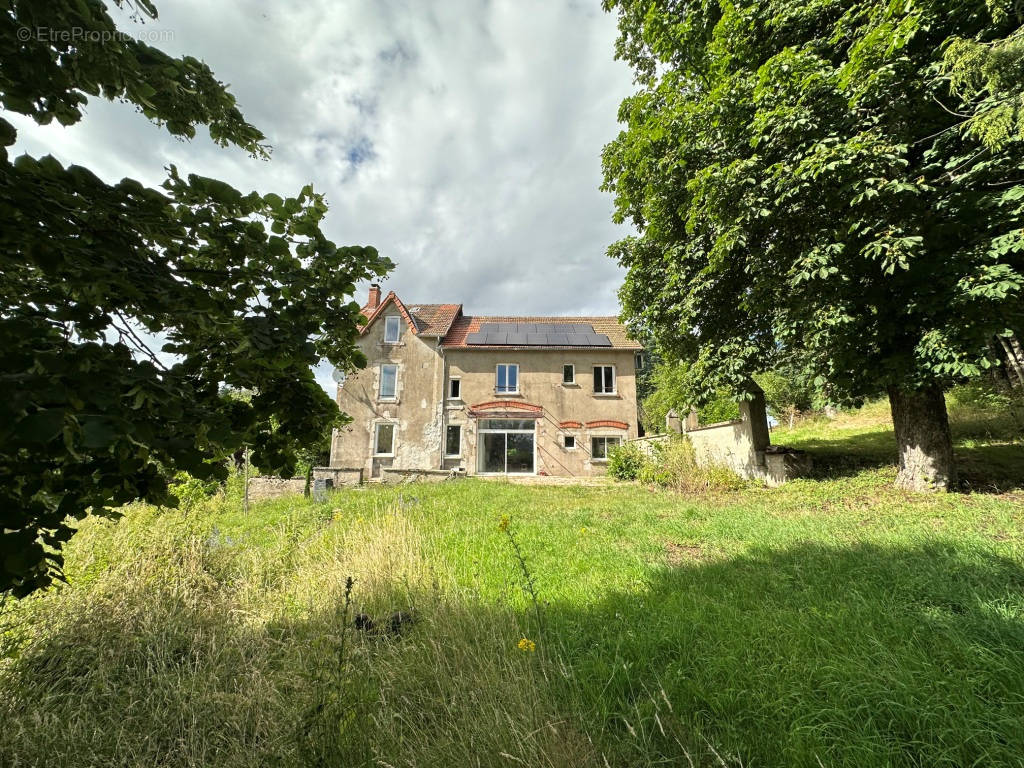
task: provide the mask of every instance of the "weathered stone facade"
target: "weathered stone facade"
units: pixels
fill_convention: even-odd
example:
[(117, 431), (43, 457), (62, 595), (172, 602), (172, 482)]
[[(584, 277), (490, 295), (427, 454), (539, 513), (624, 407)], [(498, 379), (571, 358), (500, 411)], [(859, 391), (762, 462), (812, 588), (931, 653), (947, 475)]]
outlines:
[[(379, 303), (379, 293), (363, 310), (369, 320), (358, 343), (367, 358), (367, 367), (348, 376), (337, 392), (338, 405), (353, 421), (334, 433), (330, 467), (362, 468), (364, 479), (390, 479), (418, 476), (413, 470), (455, 470), (467, 474), (492, 474), (482, 453), (480, 426), (515, 422), (534, 454), (503, 471), (556, 476), (582, 476), (605, 474), (606, 460), (591, 453), (597, 438), (599, 454), (611, 444), (638, 436), (635, 366), (639, 345), (629, 340), (615, 318), (542, 318), (570, 323), (588, 323), (612, 340), (612, 346), (565, 347), (537, 346), (473, 347), (466, 343), (467, 334), (486, 320), (535, 322), (537, 318), (472, 318), (463, 316), (460, 305), (405, 305), (392, 293)], [(497, 365), (517, 365), (517, 392), (498, 391)], [(614, 392), (595, 392), (594, 366), (613, 368)], [(566, 383), (564, 366), (573, 365), (574, 380)], [(385, 366), (396, 366), (395, 387), (391, 397), (391, 370)], [(494, 437), (487, 442), (493, 454)]]

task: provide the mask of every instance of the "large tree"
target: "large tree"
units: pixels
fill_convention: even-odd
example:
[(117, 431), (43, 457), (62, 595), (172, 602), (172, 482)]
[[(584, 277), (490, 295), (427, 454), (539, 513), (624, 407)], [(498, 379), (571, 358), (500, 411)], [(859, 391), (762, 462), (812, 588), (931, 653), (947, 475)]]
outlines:
[[(740, 391), (779, 354), (796, 355), (827, 401), (855, 400), (887, 392), (890, 398), (901, 466), (898, 483), (907, 488), (950, 488), (956, 477), (943, 391), (952, 383), (980, 374), (998, 363), (990, 341), (1022, 326), (1024, 159), (1019, 133), (984, 131), (985, 119), (969, 121), (986, 94), (971, 93), (965, 44), (944, 59), (949, 45), (1010, 39), (1022, 21), (1007, 1), (955, 0), (605, 0), (620, 15), (617, 55), (634, 67), (638, 91), (619, 108), (625, 129), (603, 152), (605, 188), (615, 193), (617, 221), (630, 221), (640, 233), (615, 244), (610, 252), (629, 270), (621, 294), (625, 317), (638, 332), (653, 334), (666, 353), (692, 360), (686, 385), (697, 399), (724, 387)], [(949, 70), (960, 65), (961, 79), (952, 83)]]
[[(110, 185), (80, 165), (63, 166), (51, 157), (9, 156), (16, 134), (11, 124), (0, 116), (0, 571), (0, 590), (24, 594), (50, 582), (61, 570), (60, 546), (73, 534), (74, 520), (138, 498), (169, 504), (167, 478), (180, 469), (203, 479), (225, 475), (224, 457), (247, 443), (258, 466), (289, 471), (295, 464), (295, 445), (318, 439), (338, 408), (316, 382), (310, 367), (323, 358), (344, 369), (364, 363), (355, 345), (359, 305), (351, 299), (356, 281), (386, 273), (391, 264), (369, 247), (338, 247), (320, 232), (327, 205), (309, 186), (293, 197), (241, 192), (218, 180), (170, 171), (162, 190), (128, 179)], [(243, 119), (234, 99), (205, 65), (191, 57), (175, 58), (119, 32), (100, 0), (7, 0), (0, 11), (0, 106), (44, 123), (76, 124), (90, 96), (127, 102), (177, 136), (191, 138), (202, 124), (215, 142), (266, 156), (262, 133)], [(248, 403), (219, 396), (223, 385), (254, 392)], [(134, 11), (155, 17), (155, 8), (141, 0)], [(168, 357), (152, 347), (158, 336)]]

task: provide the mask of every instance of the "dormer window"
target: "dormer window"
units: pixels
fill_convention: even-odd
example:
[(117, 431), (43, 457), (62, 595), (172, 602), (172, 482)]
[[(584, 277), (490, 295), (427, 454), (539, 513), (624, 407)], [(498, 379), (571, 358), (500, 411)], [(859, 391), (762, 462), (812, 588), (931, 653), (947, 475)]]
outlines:
[(400, 338), (401, 324), (401, 318), (398, 316), (387, 316), (385, 320), (384, 342), (392, 344), (398, 343)]

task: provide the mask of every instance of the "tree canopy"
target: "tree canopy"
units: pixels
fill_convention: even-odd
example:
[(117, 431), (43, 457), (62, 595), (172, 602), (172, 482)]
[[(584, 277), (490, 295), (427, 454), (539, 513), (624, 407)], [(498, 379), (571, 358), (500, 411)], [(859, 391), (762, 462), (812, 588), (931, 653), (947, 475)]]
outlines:
[[(913, 424), (928, 422), (930, 452), (950, 443), (941, 389), (999, 364), (990, 341), (1022, 326), (1024, 265), (1021, 219), (1024, 202), (1024, 155), (1018, 130), (993, 130), (991, 108), (1015, 104), (995, 93), (1020, 59), (1001, 58), (1003, 76), (966, 56), (976, 44), (994, 56), (1012, 41), (1022, 20), (1007, 2), (976, 0), (605, 0), (620, 18), (617, 54), (634, 68), (638, 92), (621, 103), (619, 118), (626, 128), (603, 152), (604, 187), (615, 194), (616, 221), (631, 223), (639, 233), (614, 244), (609, 253), (628, 269), (621, 295), (625, 318), (636, 332), (653, 335), (667, 355), (691, 360), (685, 384), (693, 400), (710, 397), (722, 387), (740, 392), (779, 355), (797, 353), (807, 376), (829, 402), (855, 401), (888, 389), (894, 406), (915, 411), (909, 422), (895, 418), (903, 462)], [(947, 486), (952, 474), (935, 469)]]
[[(60, 574), (60, 547), (73, 533), (73, 520), (136, 499), (171, 504), (167, 478), (181, 470), (201, 479), (225, 476), (224, 457), (245, 443), (259, 466), (290, 471), (295, 465), (295, 445), (319, 439), (339, 411), (315, 380), (311, 367), (324, 358), (341, 369), (366, 364), (355, 346), (360, 306), (351, 299), (357, 281), (385, 274), (392, 265), (372, 248), (335, 246), (320, 230), (328, 206), (308, 185), (294, 196), (240, 192), (222, 181), (170, 168), (160, 190), (129, 179), (110, 185), (80, 165), (63, 166), (52, 157), (9, 156), (17, 132), (0, 117), (0, 402), (0, 590), (24, 595)], [(76, 124), (90, 96), (128, 102), (175, 135), (191, 139), (201, 124), (217, 144), (240, 146), (259, 158), (268, 155), (261, 132), (245, 121), (232, 96), (207, 67), (192, 57), (174, 58), (119, 31), (100, 0), (12, 1), (0, 13), (0, 106), (43, 123)], [(253, 391), (249, 402), (220, 397), (224, 386)], [(156, 16), (151, 3), (141, 0), (136, 12)], [(162, 338), (162, 350), (153, 349), (152, 338)], [(35, 34), (40, 28), (68, 34)]]

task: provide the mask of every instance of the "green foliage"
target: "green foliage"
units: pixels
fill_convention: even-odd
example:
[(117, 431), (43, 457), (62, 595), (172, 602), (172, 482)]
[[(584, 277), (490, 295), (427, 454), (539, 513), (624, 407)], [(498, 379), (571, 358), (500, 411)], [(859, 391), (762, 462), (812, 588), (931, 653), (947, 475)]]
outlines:
[[(1004, 38), (991, 40), (954, 37), (946, 49), (942, 62), (943, 71), (950, 77), (950, 89), (970, 109), (962, 128), (967, 135), (980, 141), (991, 150), (1000, 151), (1012, 141), (1024, 138), (1024, 34), (1019, 28)], [(1009, 10), (998, 7), (996, 2), (993, 15), (1005, 19), (1010, 16)], [(1020, 5), (1012, 13), (1018, 26), (1022, 21)]]
[(194, 477), (184, 472), (179, 472), (174, 477), (169, 487), (169, 491), (177, 501), (177, 505), (182, 511), (189, 512), (221, 490), (221, 484), (214, 480), (204, 480)]
[(942, 74), (944, 57), (963, 54), (962, 39), (982, 44), (1003, 57), (1000, 39), (1017, 48), (1019, 19), (979, 0), (808, 2), (804, 0), (741, 0), (737, 2), (606, 0), (605, 6), (618, 14), (620, 35), (615, 52), (635, 70), (638, 89), (618, 110), (625, 130), (603, 150), (604, 188), (615, 194), (615, 221), (631, 223), (639, 233), (612, 246), (610, 253), (628, 272), (619, 296), (632, 331), (653, 336), (664, 356), (693, 361), (682, 379), (687, 401), (708, 400), (723, 388), (744, 395), (758, 372), (772, 369), (780, 356), (798, 355), (801, 372), (826, 402), (839, 403), (874, 397), (888, 385), (911, 389), (937, 383), (945, 387), (982, 374), (998, 363), (988, 341), (1024, 321), (1024, 152), (1016, 134), (994, 143), (957, 130), (977, 103), (973, 92), (1021, 86), (1017, 53), (1000, 63), (1000, 80), (984, 67), (984, 81)]
[(768, 411), (778, 421), (790, 420), (797, 415), (811, 411), (815, 403), (815, 395), (813, 387), (791, 366), (780, 367), (760, 374), (756, 377), (756, 382), (762, 389)]
[(743, 480), (737, 474), (727, 467), (715, 465), (701, 466), (697, 464), (693, 447), (689, 440), (682, 436), (671, 436), (667, 441), (651, 443), (651, 456), (644, 456), (644, 461), (637, 475), (637, 479), (644, 483), (659, 485), (681, 493), (700, 493), (710, 491), (736, 490), (743, 486)]
[[(659, 360), (650, 370), (649, 377), (651, 393), (642, 400), (642, 411), (645, 429), (651, 434), (665, 431), (666, 417), (671, 410), (685, 420), (691, 409), (686, 380), (689, 369), (688, 363)], [(699, 423), (708, 424), (735, 419), (740, 416), (736, 399), (723, 389), (716, 392), (697, 408)]]
[(646, 460), (645, 456), (635, 443), (627, 443), (615, 447), (609, 451), (607, 471), (608, 475), (620, 481), (630, 481), (638, 479), (639, 474)]
[(698, 408), (698, 419), (700, 424), (706, 425), (739, 419), (739, 410), (738, 403), (724, 391), (720, 390), (716, 394), (714, 398), (706, 402)]
[[(169, 476), (183, 471), (202, 481), (225, 477), (223, 458), (243, 444), (251, 445), (255, 464), (291, 473), (296, 462), (294, 446), (318, 438), (337, 415), (337, 407), (316, 382), (310, 367), (325, 358), (342, 369), (364, 364), (356, 345), (359, 305), (351, 299), (356, 281), (384, 274), (391, 264), (369, 247), (338, 247), (321, 233), (326, 201), (308, 186), (293, 197), (237, 191), (222, 181), (171, 169), (161, 189), (150, 189), (129, 178), (109, 185), (80, 165), (63, 166), (52, 157), (8, 156), (17, 132), (0, 117), (0, 349), (0, 590), (24, 595), (60, 576), (61, 548), (74, 532), (73, 520), (139, 499), (170, 504)], [(205, 65), (191, 57), (174, 58), (117, 31), (100, 0), (29, 2), (17, 0), (0, 11), (0, 104), (43, 123), (77, 123), (90, 96), (127, 101), (175, 135), (192, 138), (198, 125), (207, 125), (212, 139), (263, 155), (262, 134), (243, 120), (233, 98)], [(218, 393), (222, 385), (254, 392), (250, 402), (224, 401)], [(158, 337), (170, 364), (148, 346)], [(151, 17), (156, 12), (147, 1), (136, 10)]]

